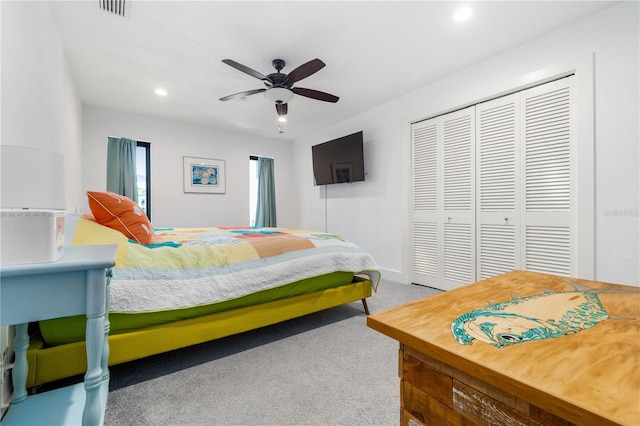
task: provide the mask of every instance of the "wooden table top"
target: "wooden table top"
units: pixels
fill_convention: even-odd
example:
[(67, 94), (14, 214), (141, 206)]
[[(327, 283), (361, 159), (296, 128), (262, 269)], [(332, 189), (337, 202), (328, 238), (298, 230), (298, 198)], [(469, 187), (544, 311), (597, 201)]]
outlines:
[[(640, 288), (576, 279), (578, 290), (561, 277), (524, 271), (513, 271), (498, 276), (373, 314), (367, 318), (368, 326), (423, 353), (577, 424), (609, 424), (640, 425)], [(466, 313), (472, 313), (456, 323), (457, 342), (451, 324)], [(569, 333), (566, 327), (574, 323), (574, 328)], [(578, 318), (589, 317), (589, 324)], [(591, 291), (579, 284), (601, 291)], [(542, 340), (519, 341), (530, 338)], [(491, 305), (488, 309), (473, 311)]]

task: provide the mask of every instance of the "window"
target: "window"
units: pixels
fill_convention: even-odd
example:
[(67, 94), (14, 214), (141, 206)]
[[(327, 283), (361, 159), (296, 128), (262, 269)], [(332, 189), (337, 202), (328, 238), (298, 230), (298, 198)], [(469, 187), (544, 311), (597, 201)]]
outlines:
[(151, 192), (150, 161), (150, 152), (151, 144), (148, 142), (142, 142), (138, 141), (136, 151), (136, 169), (138, 198), (138, 203), (151, 221)]
[(249, 169), (249, 190), (250, 196), (249, 203), (250, 201), (249, 224), (251, 226), (255, 226), (256, 213), (257, 207), (258, 181), (258, 156), (250, 156)]
[(275, 190), (274, 167), (274, 159), (270, 157), (261, 157), (251, 155), (249, 166), (250, 172), (249, 197), (250, 207), (249, 218), (251, 227), (276, 227), (276, 209)]

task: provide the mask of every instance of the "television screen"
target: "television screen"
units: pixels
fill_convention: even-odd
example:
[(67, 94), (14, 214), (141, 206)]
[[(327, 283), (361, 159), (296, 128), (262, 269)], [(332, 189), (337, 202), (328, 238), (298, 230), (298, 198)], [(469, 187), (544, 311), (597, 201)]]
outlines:
[(353, 182), (365, 180), (363, 149), (363, 132), (361, 131), (356, 133), (323, 143), (312, 147), (313, 170), (316, 185), (322, 185)]

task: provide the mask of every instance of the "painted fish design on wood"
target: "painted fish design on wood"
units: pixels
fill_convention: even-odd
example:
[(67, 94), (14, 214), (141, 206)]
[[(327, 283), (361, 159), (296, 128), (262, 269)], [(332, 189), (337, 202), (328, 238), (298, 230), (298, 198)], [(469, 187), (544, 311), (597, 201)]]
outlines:
[(575, 290), (567, 291), (553, 291), (545, 288), (542, 293), (526, 297), (520, 297), (512, 293), (512, 300), (499, 303), (493, 303), (464, 314), (452, 321), (451, 330), (457, 343), (469, 345), (476, 339), (500, 348), (523, 342), (562, 337), (594, 326), (608, 319), (630, 320), (632, 318), (623, 318), (610, 315), (603, 306), (597, 293), (637, 293), (632, 291), (592, 288), (585, 285), (564, 279)]

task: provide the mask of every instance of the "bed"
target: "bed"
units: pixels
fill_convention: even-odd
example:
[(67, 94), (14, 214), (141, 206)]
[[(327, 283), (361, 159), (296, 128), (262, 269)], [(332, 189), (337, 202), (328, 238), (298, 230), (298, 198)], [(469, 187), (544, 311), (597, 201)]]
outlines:
[[(110, 284), (110, 300), (109, 365), (114, 365), (244, 332), (347, 303), (362, 301), (364, 312), (368, 314), (366, 300), (377, 288), (380, 277), (375, 261), (366, 251), (339, 236), (326, 233), (280, 228), (220, 227), (204, 228), (166, 228), (153, 230), (153, 242), (141, 245), (118, 230), (100, 223), (91, 215), (68, 214), (65, 218), (65, 244), (79, 245), (118, 244), (118, 253)], [(86, 318), (79, 316), (42, 321), (35, 327), (28, 352), (29, 372), (27, 386), (31, 387), (82, 374), (86, 368), (85, 344), (83, 340)]]

